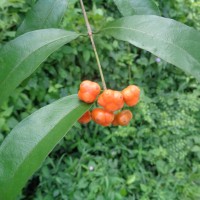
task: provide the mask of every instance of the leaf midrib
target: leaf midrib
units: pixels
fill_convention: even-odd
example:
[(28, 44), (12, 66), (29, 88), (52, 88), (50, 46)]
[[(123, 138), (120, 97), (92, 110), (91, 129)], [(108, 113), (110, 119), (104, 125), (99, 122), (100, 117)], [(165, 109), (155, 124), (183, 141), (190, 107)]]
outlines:
[[(26, 156), (25, 159), (21, 160), (23, 161), (21, 162), (17, 165), (17, 170), (15, 170), (15, 171), (11, 177), (14, 178), (19, 170), (20, 170), (20, 167), (24, 165), (23, 164), (32, 153), (32, 152), (36, 151), (34, 150), (38, 148), (36, 147), (49, 136), (48, 135), (47, 133), (37, 144), (34, 148), (30, 151), (29, 152)], [(63, 120), (66, 116), (67, 115), (77, 109), (79, 105), (75, 105), (70, 111), (66, 112), (65, 116), (60, 120), (59, 121), (59, 122), (52, 127), (51, 128), (48, 132), (49, 133), (53, 131), (54, 129), (58, 124), (59, 123)], [(74, 96), (76, 95), (72, 96), (73, 98), (70, 99), (75, 99)], [(70, 105), (70, 102), (69, 103)]]
[(45, 19), (44, 17), (44, 20), (41, 24), (42, 26), (46, 23), (48, 18), (53, 10), (54, 6), (57, 2), (59, 0), (55, 0), (50, 9), (50, 10), (47, 15)]
[[(156, 38), (156, 40), (159, 40), (165, 42), (163, 43), (167, 43), (181, 50), (190, 56), (195, 63), (197, 63), (197, 65), (200, 65), (200, 64), (196, 58), (195, 58), (188, 52), (184, 49), (179, 46), (175, 45), (175, 44), (168, 41), (164, 40), (160, 38)], [(154, 37), (154, 35), (149, 34), (145, 32), (141, 31), (137, 29), (130, 28), (124, 27), (110, 27), (108, 28), (103, 28), (102, 31), (104, 30), (111, 29), (122, 29), (131, 30), (137, 32), (139, 32), (145, 35), (152, 37)]]
[[(6, 77), (5, 75), (5, 80), (4, 78), (0, 85), (2, 86), (7, 80), (11, 75), (12, 74), (14, 73), (21, 64), (23, 64), (23, 62), (25, 62), (28, 57), (29, 57), (37, 51), (38, 51), (43, 48), (47, 45), (49, 45), (55, 42), (68, 37), (73, 36), (71, 35), (67, 35), (69, 36), (65, 36), (58, 39), (51, 41), (53, 42), (47, 43), (43, 46), (42, 46), (39, 48), (35, 50), (30, 54), (22, 59), (21, 62), (14, 67)], [(44, 60), (48, 57), (47, 55)]]

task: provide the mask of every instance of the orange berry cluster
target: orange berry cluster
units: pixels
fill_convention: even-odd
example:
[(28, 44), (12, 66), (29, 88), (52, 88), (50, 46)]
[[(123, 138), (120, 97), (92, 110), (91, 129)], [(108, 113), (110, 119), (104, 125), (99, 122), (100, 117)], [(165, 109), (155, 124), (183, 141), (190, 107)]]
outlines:
[(87, 111), (78, 121), (83, 124), (89, 123), (92, 120), (96, 123), (103, 126), (108, 126), (112, 124), (112, 125), (117, 126), (119, 125), (124, 126), (128, 125), (133, 116), (130, 110), (124, 110), (117, 113), (114, 112), (117, 111), (123, 108), (124, 107), (124, 103), (128, 105), (129, 106), (134, 106), (139, 102), (140, 94), (140, 88), (135, 85), (131, 85), (126, 88), (120, 92), (121, 91), (116, 91), (109, 89), (105, 90), (100, 94), (101, 90), (100, 86), (95, 82), (94, 82), (87, 80), (85, 81), (84, 81), (80, 84), (80, 88), (78, 94), (79, 99), (87, 103), (92, 103), (98, 98), (97, 103), (103, 108), (96, 108), (91, 111)]

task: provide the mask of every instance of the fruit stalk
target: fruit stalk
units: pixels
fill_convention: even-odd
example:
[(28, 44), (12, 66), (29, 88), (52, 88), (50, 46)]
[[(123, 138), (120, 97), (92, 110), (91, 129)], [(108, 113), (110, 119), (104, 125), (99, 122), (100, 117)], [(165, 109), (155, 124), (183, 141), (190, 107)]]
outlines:
[(103, 88), (105, 90), (107, 89), (103, 73), (99, 57), (97, 51), (93, 36), (93, 33), (88, 19), (87, 14), (85, 10), (84, 4), (82, 0), (80, 0), (80, 2), (81, 6), (85, 21), (88, 32), (89, 37), (91, 41), (92, 45), (95, 55), (96, 59), (100, 74), (102, 82)]

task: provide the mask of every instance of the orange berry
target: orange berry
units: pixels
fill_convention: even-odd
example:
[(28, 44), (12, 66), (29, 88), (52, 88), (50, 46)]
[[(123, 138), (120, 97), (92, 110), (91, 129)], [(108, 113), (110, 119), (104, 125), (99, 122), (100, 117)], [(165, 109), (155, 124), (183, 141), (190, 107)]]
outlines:
[(91, 115), (90, 111), (86, 111), (88, 112), (84, 113), (78, 121), (78, 122), (82, 124), (86, 124), (90, 122), (91, 120)]
[(118, 126), (119, 124), (117, 119), (117, 115), (119, 114), (115, 114), (114, 119), (112, 123), (113, 126)]
[(126, 110), (122, 111), (122, 112), (118, 114), (117, 118), (119, 125), (124, 126), (128, 125), (133, 116), (131, 112), (129, 110)]
[(125, 103), (129, 106), (134, 106), (139, 102), (140, 96), (140, 91), (139, 87), (138, 87), (135, 85), (131, 85), (129, 86), (122, 91), (123, 98)]
[(87, 103), (91, 103), (95, 101), (96, 97), (97, 96), (90, 94), (92, 93), (86, 92), (81, 92), (79, 89), (78, 95), (79, 99)]
[(124, 126), (128, 125), (131, 120), (133, 116), (131, 112), (129, 110), (125, 110), (121, 112), (117, 114), (116, 114), (112, 124), (115, 126), (119, 125)]
[(98, 100), (98, 104), (103, 107), (107, 110), (113, 112), (120, 109), (124, 106), (124, 103), (123, 96), (121, 92), (108, 89), (109, 90), (105, 90), (99, 97)]
[(78, 92), (78, 95), (79, 99), (87, 103), (93, 103), (99, 94), (101, 90), (101, 89), (98, 83), (87, 80), (83, 81), (80, 85), (80, 88)]
[(112, 122), (114, 119), (114, 115), (113, 113), (103, 109), (104, 108), (95, 108), (92, 112), (92, 117), (93, 121), (100, 125), (105, 126), (109, 126)]

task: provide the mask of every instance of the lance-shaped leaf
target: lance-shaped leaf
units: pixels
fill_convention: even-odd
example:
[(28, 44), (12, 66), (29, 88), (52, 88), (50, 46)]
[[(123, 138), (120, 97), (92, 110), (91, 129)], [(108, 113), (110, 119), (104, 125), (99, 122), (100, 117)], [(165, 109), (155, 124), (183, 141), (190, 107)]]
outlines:
[(144, 49), (163, 59), (172, 64), (176, 66), (195, 77), (200, 81), (200, 32), (192, 28), (185, 25), (174, 20), (152, 15), (148, 16), (136, 15), (138, 16), (125, 17), (118, 20), (112, 22), (108, 24), (102, 29), (103, 33), (114, 37), (117, 39), (129, 42), (137, 47)]
[(6, 44), (0, 51), (0, 105), (24, 79), (31, 75), (46, 58), (52, 53), (60, 47), (74, 39), (78, 37), (78, 33), (70, 32), (58, 29), (43, 29), (40, 30), (29, 32), (25, 34)]
[(124, 16), (141, 15), (160, 15), (160, 11), (158, 7), (154, 1), (155, 0), (114, 0), (114, 1), (122, 15)]
[(91, 104), (86, 104), (78, 100), (77, 94), (71, 96), (65, 97), (37, 111), (25, 119), (14, 128), (4, 141), (0, 147), (0, 200), (11, 200), (16, 199), (16, 197), (24, 186), (27, 181), (40, 166), (49, 153), (50, 153), (55, 146), (64, 136), (70, 129), (79, 118), (90, 108)]
[(67, 0), (39, 0), (27, 14), (26, 18), (24, 20), (19, 28), (17, 32), (17, 35), (20, 35), (26, 32), (28, 32), (39, 29), (53, 28), (57, 28), (66, 11), (67, 7)]

